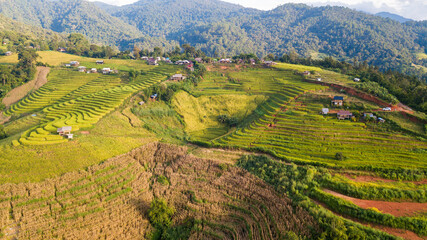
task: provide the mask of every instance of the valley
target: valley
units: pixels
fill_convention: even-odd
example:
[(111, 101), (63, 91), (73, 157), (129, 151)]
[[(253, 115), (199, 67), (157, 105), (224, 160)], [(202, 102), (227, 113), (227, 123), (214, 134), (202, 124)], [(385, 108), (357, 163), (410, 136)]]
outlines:
[[(318, 67), (279, 63), (271, 67), (265, 65), (205, 63), (206, 71), (195, 84), (192, 80), (170, 81), (170, 76), (180, 72), (192, 79), (193, 73), (184, 67), (163, 63), (151, 66), (142, 60), (102, 59), (103, 65), (96, 65), (101, 59), (82, 57), (64, 53), (38, 52), (40, 61), (50, 66), (47, 82), (7, 108), (3, 114), (9, 118), (3, 126), (8, 138), (0, 140), (0, 185), (1, 237), (5, 239), (105, 238), (192, 239), (330, 239), (343, 235), (352, 240), (356, 236), (368, 239), (423, 239), (427, 236), (426, 203), (427, 148), (424, 113), (399, 107), (359, 89), (353, 77)], [(163, 202), (170, 206), (170, 224), (154, 225), (151, 213), (154, 203)], [(97, 73), (79, 72), (77, 66), (66, 67), (72, 60), (89, 69), (97, 68)], [(71, 126), (72, 140), (59, 135), (56, 129)], [(346, 120), (337, 120), (337, 114), (348, 110), (353, 116)], [(335, 96), (343, 97), (343, 106), (333, 106)], [(0, 58), (6, 65), (15, 63), (11, 56)], [(101, 74), (104, 68), (115, 70), (108, 74)], [(372, 113), (376, 118), (367, 118), (365, 113)]]

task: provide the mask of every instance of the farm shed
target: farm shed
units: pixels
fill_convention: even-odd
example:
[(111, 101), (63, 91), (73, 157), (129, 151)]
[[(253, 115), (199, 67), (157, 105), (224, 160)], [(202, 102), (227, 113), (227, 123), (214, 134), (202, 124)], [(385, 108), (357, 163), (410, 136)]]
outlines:
[(332, 100), (331, 104), (335, 106), (342, 106), (344, 101), (344, 97), (342, 96), (334, 96), (333, 100)]
[(97, 73), (97, 69), (95, 68), (93, 68), (89, 71), (92, 73)]
[(61, 136), (68, 135), (66, 134), (71, 134), (72, 127), (70, 126), (65, 126), (57, 129), (57, 133)]
[(182, 75), (184, 74), (176, 74), (172, 76), (171, 76), (170, 80), (175, 81), (181, 81), (187, 78), (184, 76)]
[(307, 76), (311, 75), (310, 74), (310, 72), (308, 71), (304, 71), (302, 74), (302, 75)]
[(350, 119), (352, 117), (352, 113), (348, 111), (346, 111), (340, 110), (337, 114), (337, 118), (340, 120)]
[(354, 78), (354, 82), (360, 82), (360, 79), (358, 78)]
[(104, 60), (98, 60), (97, 59), (96, 64), (104, 64)]

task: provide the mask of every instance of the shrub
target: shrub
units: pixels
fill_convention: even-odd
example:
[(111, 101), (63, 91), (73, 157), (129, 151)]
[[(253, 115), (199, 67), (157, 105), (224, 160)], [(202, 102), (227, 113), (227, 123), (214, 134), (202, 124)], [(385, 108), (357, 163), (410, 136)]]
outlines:
[(151, 202), (149, 211), (148, 213), (151, 224), (158, 228), (162, 229), (171, 225), (172, 221), (172, 216), (173, 216), (175, 212), (175, 208), (173, 206), (169, 206), (166, 201), (166, 200), (160, 198), (156, 198)]
[(346, 158), (342, 152), (337, 152), (335, 156), (336, 160), (342, 161), (346, 159), (344, 158)]
[(4, 129), (3, 125), (0, 125), (0, 139), (6, 138), (7, 136), (7, 135)]

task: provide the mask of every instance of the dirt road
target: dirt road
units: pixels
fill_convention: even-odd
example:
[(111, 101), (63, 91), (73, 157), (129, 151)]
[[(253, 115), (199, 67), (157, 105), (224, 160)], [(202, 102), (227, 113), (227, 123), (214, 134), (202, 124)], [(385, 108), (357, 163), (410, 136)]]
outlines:
[(13, 104), (17, 102), (27, 95), (30, 91), (33, 91), (38, 89), (42, 86), (47, 83), (47, 76), (50, 71), (50, 68), (46, 67), (37, 67), (37, 71), (35, 77), (35, 79), (27, 83), (12, 90), (3, 98), (2, 102), (8, 107)]

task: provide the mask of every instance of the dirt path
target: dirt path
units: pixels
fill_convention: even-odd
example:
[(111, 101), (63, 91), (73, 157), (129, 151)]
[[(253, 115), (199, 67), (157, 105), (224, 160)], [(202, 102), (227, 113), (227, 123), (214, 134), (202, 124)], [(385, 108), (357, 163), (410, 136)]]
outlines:
[(381, 211), (381, 212), (390, 214), (397, 217), (408, 216), (412, 216), (419, 212), (427, 212), (427, 203), (403, 202), (391, 202), (381, 201), (369, 200), (365, 200), (354, 198), (326, 189), (324, 191), (331, 194), (335, 196), (349, 201), (362, 208), (368, 209), (374, 207)]
[(39, 89), (42, 86), (46, 83), (47, 83), (47, 76), (50, 71), (50, 68), (46, 67), (37, 67), (37, 71), (35, 77), (35, 79), (27, 83), (12, 90), (4, 97), (2, 102), (8, 107), (13, 104), (17, 102), (28, 94), (30, 91)]

